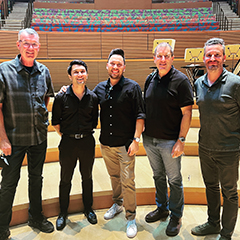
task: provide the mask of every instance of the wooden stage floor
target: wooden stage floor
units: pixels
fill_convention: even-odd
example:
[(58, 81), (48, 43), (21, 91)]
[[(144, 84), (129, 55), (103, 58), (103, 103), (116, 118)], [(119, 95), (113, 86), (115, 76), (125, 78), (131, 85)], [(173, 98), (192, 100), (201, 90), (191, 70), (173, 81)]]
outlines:
[[(121, 240), (128, 239), (125, 232), (126, 230), (126, 225), (125, 214), (121, 213), (113, 219), (108, 221), (104, 220), (103, 216), (106, 210), (107, 209), (95, 210), (98, 218), (98, 223), (95, 225), (90, 225), (83, 214), (70, 214), (66, 226), (61, 232), (56, 230), (52, 233), (48, 234), (33, 230), (25, 224), (18, 225), (10, 228), (12, 240), (64, 240), (69, 239), (92, 240)], [(136, 219), (138, 230), (137, 236), (132, 239), (141, 240), (194, 240), (217, 240), (220, 236), (216, 234), (203, 237), (199, 237), (191, 235), (191, 229), (198, 224), (201, 224), (205, 222), (207, 217), (206, 213), (207, 211), (206, 206), (194, 205), (185, 205), (184, 214), (182, 221), (182, 227), (178, 236), (173, 237), (169, 237), (165, 234), (165, 230), (168, 223), (168, 219), (163, 222), (158, 221), (150, 224), (146, 223), (144, 219), (146, 214), (150, 211), (154, 210), (156, 206), (150, 205), (147, 206), (138, 206)], [(238, 220), (232, 240), (236, 240), (240, 239), (240, 211), (238, 215)], [(55, 225), (57, 217), (53, 217), (48, 219)]]

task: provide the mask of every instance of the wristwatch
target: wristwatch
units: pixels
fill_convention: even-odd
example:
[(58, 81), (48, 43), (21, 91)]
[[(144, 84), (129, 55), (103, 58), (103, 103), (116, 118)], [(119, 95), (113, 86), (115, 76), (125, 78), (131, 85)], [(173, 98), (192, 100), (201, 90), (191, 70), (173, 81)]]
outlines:
[(135, 137), (132, 139), (139, 143), (140, 142), (140, 138), (136, 137), (135, 139)]
[(185, 137), (179, 137), (178, 140), (179, 138), (180, 142), (184, 143), (185, 141)]

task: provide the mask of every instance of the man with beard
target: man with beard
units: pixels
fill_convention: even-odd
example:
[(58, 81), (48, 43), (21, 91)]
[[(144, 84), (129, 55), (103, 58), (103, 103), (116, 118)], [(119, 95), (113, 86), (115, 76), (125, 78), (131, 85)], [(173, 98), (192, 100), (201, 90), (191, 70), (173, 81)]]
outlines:
[[(220, 240), (226, 240), (231, 239), (237, 219), (238, 207), (238, 196), (237, 187), (239, 159), (240, 129), (240, 78), (232, 73), (228, 72), (223, 66), (224, 62), (226, 58), (224, 40), (217, 38), (212, 38), (205, 43), (204, 50), (204, 55), (203, 59), (207, 70), (206, 74), (198, 79), (195, 83), (197, 104), (199, 108), (201, 128), (199, 134), (199, 154), (203, 179), (206, 187), (206, 193), (208, 208), (208, 220), (207, 222), (192, 229), (192, 234), (199, 236), (211, 234), (216, 234), (220, 233)], [(221, 186), (221, 190), (223, 198), (223, 210), (220, 222), (220, 210), (221, 204), (219, 183)]]
[(126, 68), (125, 63), (124, 51), (121, 49), (113, 49), (110, 53), (108, 59), (107, 68), (109, 76), (108, 80), (100, 83), (95, 87), (94, 91), (98, 97), (100, 107), (101, 135), (100, 133), (101, 150), (111, 181), (113, 192), (113, 201), (114, 203), (110, 209), (105, 213), (104, 217), (106, 220), (111, 219), (116, 215), (123, 211), (123, 202), (126, 210), (127, 228), (127, 236), (133, 238), (137, 233), (137, 228), (135, 220), (136, 210), (136, 195), (134, 178), (135, 154), (139, 148), (139, 139), (143, 130), (145, 115), (141, 89), (139, 85), (134, 81), (124, 77), (123, 74)]
[(56, 226), (57, 230), (62, 230), (66, 224), (67, 213), (69, 205), (69, 197), (71, 186), (72, 177), (76, 166), (77, 160), (79, 160), (79, 169), (82, 179), (82, 196), (84, 208), (84, 213), (90, 223), (95, 224), (97, 223), (97, 219), (96, 215), (92, 209), (93, 199), (93, 194), (92, 171), (95, 154), (95, 140), (93, 136), (93, 129), (96, 128), (98, 121), (98, 100), (96, 95), (86, 87), (86, 83), (88, 75), (88, 69), (85, 62), (78, 60), (73, 60), (67, 69), (69, 78), (72, 83), (66, 90), (65, 92), (61, 92), (56, 95), (53, 105), (52, 114), (52, 124), (61, 137), (61, 141), (59, 145), (59, 159), (61, 167), (61, 178), (59, 188), (59, 193), (60, 213), (56, 222)]

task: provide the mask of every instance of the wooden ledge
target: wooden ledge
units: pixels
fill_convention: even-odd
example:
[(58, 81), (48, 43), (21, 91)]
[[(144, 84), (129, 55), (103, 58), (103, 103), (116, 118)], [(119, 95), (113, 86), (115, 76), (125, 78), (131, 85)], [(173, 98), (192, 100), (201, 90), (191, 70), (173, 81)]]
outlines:
[[(48, 148), (47, 151), (45, 163), (54, 162), (59, 161), (59, 153), (58, 148)], [(184, 154), (188, 156), (198, 156), (198, 144), (196, 143), (186, 143), (185, 146), (184, 150)], [(146, 156), (146, 152), (143, 146), (143, 143), (139, 143), (139, 150), (136, 155), (139, 156)], [(102, 158), (102, 156), (100, 146), (98, 143), (95, 148), (95, 158)], [(27, 159), (26, 156), (23, 162), (23, 165), (27, 165)]]

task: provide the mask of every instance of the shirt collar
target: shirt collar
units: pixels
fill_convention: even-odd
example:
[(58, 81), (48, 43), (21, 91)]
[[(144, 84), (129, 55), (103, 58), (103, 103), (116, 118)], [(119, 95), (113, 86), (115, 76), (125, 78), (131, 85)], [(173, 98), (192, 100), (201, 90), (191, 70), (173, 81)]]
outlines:
[[(125, 79), (123, 75), (116, 85), (112, 86), (115, 88), (119, 88), (122, 89), (125, 81)], [(106, 89), (109, 89), (111, 85), (110, 82), (110, 78), (107, 80)]]
[[(16, 61), (16, 66), (17, 72), (19, 72), (23, 70), (24, 69), (25, 69), (24, 65), (22, 64), (20, 60), (21, 54), (18, 54), (15, 59)], [(39, 71), (40, 73), (40, 70), (37, 62), (36, 61), (35, 59), (34, 62), (33, 68), (31, 73), (32, 73)]]
[[(227, 71), (224, 67), (223, 70), (221, 74), (217, 80), (212, 84), (212, 86), (217, 84), (221, 82), (224, 83), (226, 82)], [(205, 74), (204, 79), (203, 77), (202, 83), (203, 83), (207, 86), (209, 87), (208, 82), (208, 74)]]
[(159, 70), (157, 70), (157, 77), (159, 80), (164, 79), (169, 79), (170, 80), (172, 76), (174, 69), (175, 69), (173, 65), (172, 64), (171, 68), (167, 74), (162, 77), (160, 77), (159, 72)]
[[(76, 96), (75, 95), (72, 89), (72, 84), (70, 84), (66, 91), (66, 94), (72, 95)], [(89, 94), (89, 90), (85, 84), (85, 91), (84, 95), (88, 95)]]

